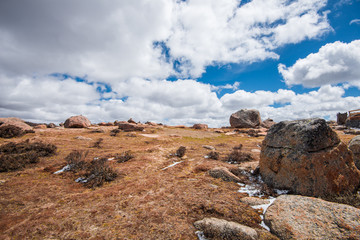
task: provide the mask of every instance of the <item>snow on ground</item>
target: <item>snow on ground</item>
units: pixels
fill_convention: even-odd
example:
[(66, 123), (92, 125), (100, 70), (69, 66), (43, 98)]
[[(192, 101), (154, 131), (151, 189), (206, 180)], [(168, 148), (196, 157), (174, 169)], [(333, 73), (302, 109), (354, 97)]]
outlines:
[(68, 171), (72, 168), (71, 167), (70, 165), (66, 165), (66, 166), (62, 168), (62, 169), (55, 172), (52, 174), (59, 174), (63, 172)]
[(172, 164), (162, 169), (163, 170), (170, 168), (178, 164), (184, 162), (182, 161), (178, 161), (180, 162), (175, 162)]

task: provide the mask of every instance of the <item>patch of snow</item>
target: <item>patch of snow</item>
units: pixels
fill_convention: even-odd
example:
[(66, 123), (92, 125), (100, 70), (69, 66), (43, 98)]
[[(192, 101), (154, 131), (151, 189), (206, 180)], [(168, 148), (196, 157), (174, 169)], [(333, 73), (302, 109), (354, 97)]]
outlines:
[(204, 158), (207, 159), (210, 157), (207, 155), (205, 155)]
[(80, 177), (74, 181), (78, 183), (80, 182), (81, 183), (86, 183), (87, 181), (87, 179), (85, 178)]
[(201, 231), (196, 231), (195, 233), (197, 236), (199, 240), (207, 240), (204, 235), (205, 234)]
[(115, 160), (115, 157), (111, 157), (111, 158), (106, 159), (109, 161)]
[(52, 174), (59, 174), (63, 172), (68, 171), (72, 168), (71, 167), (70, 165), (67, 165), (62, 168), (62, 169), (55, 172)]
[(261, 192), (259, 188), (255, 185), (243, 185), (245, 186), (241, 186), (241, 188), (237, 191), (241, 193), (246, 193), (251, 197), (256, 196), (260, 197), (264, 196)]
[(184, 161), (178, 161), (180, 162), (176, 162), (162, 169), (163, 170), (165, 170), (174, 166)]
[(288, 194), (289, 190), (285, 190), (275, 189), (273, 190), (279, 195), (281, 195)]
[(261, 215), (260, 213), (261, 220), (262, 220), (260, 224), (262, 227), (269, 231), (270, 231), (270, 228), (265, 224), (264, 220), (264, 216), (268, 208), (276, 199), (277, 198), (270, 197), (268, 200), (271, 202), (267, 204), (264, 204), (252, 206), (252, 208), (257, 209), (262, 209), (263, 211)]

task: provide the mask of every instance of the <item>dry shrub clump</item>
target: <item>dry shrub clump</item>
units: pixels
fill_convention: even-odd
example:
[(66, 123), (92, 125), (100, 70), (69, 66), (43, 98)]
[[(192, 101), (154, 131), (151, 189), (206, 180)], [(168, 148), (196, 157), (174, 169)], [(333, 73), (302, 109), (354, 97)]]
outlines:
[(344, 204), (350, 205), (357, 208), (360, 208), (360, 194), (357, 190), (355, 193), (350, 192), (346, 192), (342, 194), (335, 195), (331, 195), (323, 196), (322, 198), (327, 201)]
[(253, 156), (251, 154), (242, 152), (243, 151), (238, 150), (234, 150), (225, 158), (225, 162), (226, 161), (232, 164), (237, 164), (243, 162), (251, 161), (254, 160)]
[(24, 131), (19, 127), (11, 125), (6, 125), (8, 126), (1, 126), (0, 129), (0, 137), (3, 138), (11, 138), (23, 136), (25, 133), (25, 131)]
[(115, 158), (119, 164), (120, 163), (126, 162), (134, 158), (135, 157), (132, 153), (131, 151), (127, 151), (123, 152), (123, 153), (119, 155), (117, 154), (115, 157)]
[(185, 155), (186, 151), (186, 147), (182, 146), (180, 146), (177, 150), (175, 154), (177, 156), (180, 158), (181, 158)]
[(55, 145), (38, 142), (31, 143), (27, 140), (19, 143), (15, 143), (11, 142), (7, 144), (0, 146), (0, 172), (4, 172), (24, 168), (26, 165), (38, 162), (40, 157), (45, 157), (50, 156), (56, 153), (57, 148)]
[(109, 182), (114, 180), (119, 174), (110, 167), (106, 158), (94, 159), (89, 162), (85, 160), (88, 152), (80, 151), (75, 150), (68, 155), (65, 159), (70, 167), (70, 171), (77, 173), (83, 176), (77, 180), (78, 182), (82, 182), (85, 186), (90, 188), (94, 188), (102, 186), (105, 182)]
[(93, 145), (92, 147), (95, 148), (102, 148), (101, 143), (103, 142), (103, 138), (99, 138)]
[(212, 151), (207, 155), (209, 159), (218, 160), (220, 155), (219, 154), (219, 153), (215, 151)]
[(110, 136), (114, 136), (114, 137), (120, 132), (122, 131), (119, 129), (113, 129), (112, 131), (111, 129)]

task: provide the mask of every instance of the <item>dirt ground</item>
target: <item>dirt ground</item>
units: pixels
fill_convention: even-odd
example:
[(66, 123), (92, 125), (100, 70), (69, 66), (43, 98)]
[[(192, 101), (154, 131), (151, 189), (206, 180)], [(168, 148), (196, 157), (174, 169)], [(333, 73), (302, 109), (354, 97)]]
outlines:
[[(0, 173), (0, 239), (197, 239), (193, 223), (205, 217), (214, 217), (234, 221), (255, 228), (261, 229), (259, 212), (238, 201), (247, 194), (237, 192), (239, 185), (210, 177), (206, 171), (216, 166), (235, 167), (222, 160), (239, 144), (243, 145), (242, 151), (253, 155), (254, 161), (246, 164), (249, 169), (254, 169), (258, 163), (261, 143), (264, 137), (251, 137), (244, 133), (230, 135), (215, 132), (216, 129), (200, 130), (160, 126), (147, 126), (144, 132), (129, 133), (121, 132), (112, 137), (109, 132), (117, 127), (96, 127), (105, 131), (102, 133), (93, 133), (94, 127), (86, 129), (38, 129), (19, 138), (7, 139), (0, 139), (0, 145), (10, 142), (19, 142), (29, 139), (33, 142), (37, 140), (57, 145), (57, 155), (40, 159), (40, 162), (16, 171)], [(65, 157), (74, 150), (90, 151), (86, 159), (89, 161), (96, 157), (110, 158), (129, 150), (136, 157), (126, 162), (109, 161), (110, 166), (119, 173), (119, 177), (95, 189), (86, 188), (83, 184), (75, 182), (76, 176), (70, 172), (52, 174), (66, 165)], [(204, 157), (211, 151), (203, 147), (205, 145), (213, 146), (220, 155), (220, 160), (211, 160)], [(181, 159), (173, 155), (180, 146), (185, 146), (187, 150), (185, 156)], [(347, 143), (353, 136), (339, 133), (340, 137)], [(100, 138), (104, 139), (98, 148), (93, 148), (94, 143)], [(226, 133), (233, 129), (225, 129)], [(77, 140), (78, 135), (84, 137)]]

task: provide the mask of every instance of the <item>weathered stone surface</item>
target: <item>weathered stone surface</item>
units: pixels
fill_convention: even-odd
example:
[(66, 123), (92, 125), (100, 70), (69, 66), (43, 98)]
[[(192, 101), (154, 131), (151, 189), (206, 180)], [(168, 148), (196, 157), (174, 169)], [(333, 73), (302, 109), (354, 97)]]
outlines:
[(254, 128), (260, 125), (261, 123), (261, 119), (259, 111), (258, 111), (254, 109), (243, 109), (235, 113), (233, 113), (230, 117), (230, 123), (231, 127), (240, 128)]
[(64, 126), (66, 128), (84, 128), (89, 127), (91, 126), (91, 122), (84, 116), (80, 115), (78, 116), (73, 116), (69, 118), (65, 121)]
[(340, 125), (345, 125), (345, 124), (347, 117), (347, 112), (343, 113), (339, 113), (341, 112), (337, 113), (337, 124)]
[(126, 132), (137, 131), (143, 131), (144, 129), (144, 127), (136, 125), (137, 124), (127, 123), (118, 123), (119, 129), (120, 129)]
[(360, 209), (352, 207), (348, 205), (329, 202), (316, 198), (292, 195), (282, 195), (268, 208), (265, 214), (265, 223), (270, 227), (271, 231), (281, 239), (359, 239), (360, 233)]
[(126, 122), (136, 124), (136, 122), (131, 118)]
[(355, 164), (358, 169), (360, 169), (360, 136), (357, 136), (350, 140), (348, 147), (353, 152), (354, 160)]
[(352, 117), (347, 119), (345, 123), (346, 126), (349, 127), (356, 128), (360, 128), (360, 115), (355, 115), (357, 116), (352, 116)]
[(267, 119), (265, 120), (261, 123), (261, 127), (269, 129), (270, 127), (276, 124), (277, 123), (272, 120), (274, 119)]
[(56, 125), (53, 123), (49, 123), (48, 125), (47, 123), (47, 128), (56, 128)]
[(0, 125), (3, 126), (8, 126), (10, 125), (18, 127), (23, 131), (30, 130), (34, 129), (33, 128), (24, 122), (22, 119), (13, 117), (8, 117), (10, 118), (0, 118)]
[(242, 240), (254, 240), (258, 239), (258, 234), (255, 229), (249, 227), (238, 223), (215, 218), (205, 218), (194, 223), (195, 228), (203, 232), (206, 238), (211, 239), (218, 239), (237, 240), (241, 239)]
[(310, 196), (319, 196), (332, 193), (336, 194), (348, 191), (354, 191), (360, 183), (360, 172), (355, 166), (351, 153), (345, 144), (340, 142), (340, 140), (336, 133), (329, 127), (323, 119), (306, 119), (308, 120), (287, 121), (281, 122), (271, 127), (262, 144), (260, 159), (260, 172), (265, 182), (270, 186), (281, 189), (288, 189), (298, 194)]
[(44, 124), (41, 124), (37, 125), (33, 128), (38, 129), (46, 129), (47, 127), (48, 126)]
[(227, 169), (228, 168), (222, 167), (217, 167), (210, 170), (209, 171), (209, 175), (215, 178), (220, 178), (225, 181), (230, 182), (239, 182), (241, 181), (239, 177), (236, 176)]
[(194, 124), (193, 127), (194, 129), (205, 130), (203, 129), (208, 129), (208, 125), (206, 124)]

